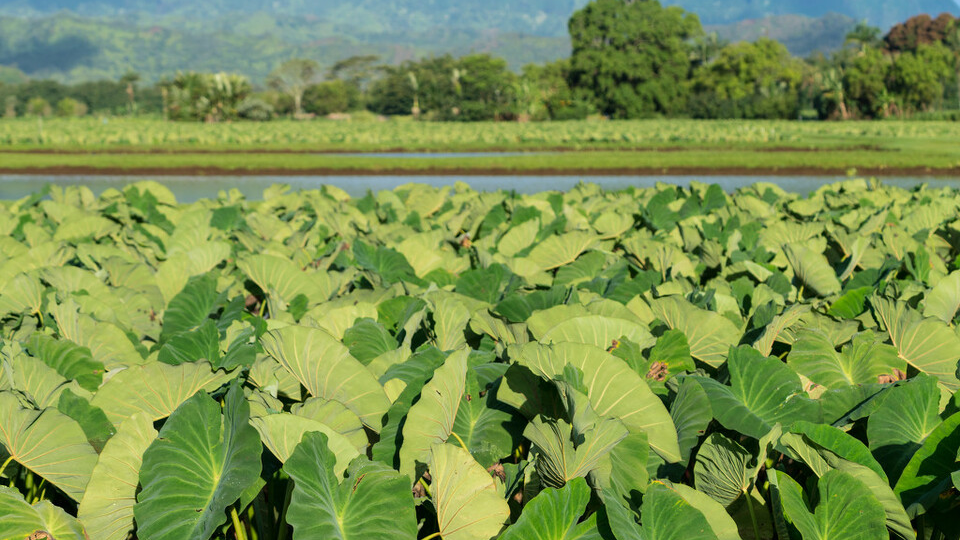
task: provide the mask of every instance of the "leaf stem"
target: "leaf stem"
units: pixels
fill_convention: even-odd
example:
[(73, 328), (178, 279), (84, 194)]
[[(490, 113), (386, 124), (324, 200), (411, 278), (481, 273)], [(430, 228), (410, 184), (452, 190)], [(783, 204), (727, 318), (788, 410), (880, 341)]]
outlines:
[(431, 540), (435, 538), (439, 538), (441, 535), (441, 533), (440, 532), (436, 532), (424, 538), (423, 540)]
[(746, 490), (744, 494), (746, 497), (746, 502), (749, 513), (754, 531), (754, 536), (755, 540), (761, 540), (761, 536), (755, 510), (753, 506), (752, 496)]
[(422, 476), (418, 481), (418, 482), (423, 488), (427, 496), (432, 499), (432, 495), (429, 487), (424, 480)]
[(469, 452), (469, 450), (467, 446), (463, 440), (459, 435), (454, 432), (451, 432), (451, 435), (455, 437), (458, 441), (463, 449)]
[(235, 533), (236, 540), (247, 540), (246, 536), (246, 532), (244, 527), (240, 520), (235, 505), (231, 509), (231, 515), (230, 515)]
[(292, 479), (288, 479), (287, 485), (286, 494), (279, 518), (277, 522), (279, 531), (277, 535), (277, 540), (286, 540), (289, 529), (290, 528), (286, 521), (286, 515), (291, 499), (294, 483)]
[(2, 475), (5, 470), (10, 463), (12, 462), (13, 458), (13, 456), (9, 456), (3, 463), (1, 467), (0, 465), (0, 475)]

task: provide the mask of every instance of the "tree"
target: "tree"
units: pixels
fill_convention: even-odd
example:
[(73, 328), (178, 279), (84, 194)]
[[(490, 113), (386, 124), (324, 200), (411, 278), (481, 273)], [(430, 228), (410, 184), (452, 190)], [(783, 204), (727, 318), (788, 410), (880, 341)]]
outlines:
[(949, 14), (943, 13), (935, 19), (926, 14), (919, 15), (892, 27), (884, 39), (888, 50), (900, 52), (914, 52), (922, 45), (941, 43), (946, 40), (951, 30), (959, 21)]
[(304, 59), (293, 59), (285, 62), (270, 74), (268, 81), (270, 87), (290, 95), (294, 102), (295, 115), (300, 115), (303, 111), (302, 106), (303, 94), (308, 87), (319, 79), (321, 69), (318, 63), (312, 60)]
[(5, 99), (5, 108), (4, 117), (9, 119), (16, 118), (17, 114), (17, 110), (16, 109), (18, 101), (16, 95), (8, 95)]
[(369, 84), (378, 73), (379, 69), (380, 57), (375, 55), (362, 55), (358, 56), (353, 56), (335, 63), (327, 72), (327, 79), (332, 80), (340, 80), (353, 85), (357, 88), (362, 91), (366, 90)]
[(955, 74), (955, 56), (943, 45), (938, 43), (934, 45), (920, 45), (914, 53), (907, 52), (899, 54), (894, 60), (890, 70), (888, 87), (900, 100), (907, 111), (927, 111), (943, 100), (945, 82), (950, 81)]
[(770, 39), (762, 38), (754, 43), (740, 42), (723, 48), (712, 62), (697, 69), (694, 74), (692, 82), (694, 97), (691, 101), (691, 114), (695, 117), (720, 118), (795, 118), (799, 111), (799, 88), (802, 78), (803, 64), (792, 57), (784, 45)]
[(78, 117), (86, 115), (88, 108), (85, 104), (75, 99), (67, 97), (59, 101), (56, 106), (56, 115), (60, 117)]
[(886, 82), (890, 68), (890, 60), (878, 49), (869, 47), (862, 50), (852, 61), (845, 71), (842, 80), (846, 98), (853, 108), (861, 117), (874, 118), (885, 116), (890, 109), (890, 97), (887, 93)]
[(821, 119), (838, 119), (845, 120), (849, 118), (849, 113), (846, 103), (846, 97), (844, 83), (844, 74), (842, 69), (831, 67), (818, 73), (814, 83), (818, 90), (814, 99), (814, 105)]
[(189, 72), (178, 74), (172, 82), (162, 83), (167, 91), (167, 107), (169, 118), (175, 120), (198, 120), (210, 122), (216, 122), (235, 119), (239, 117), (238, 107), (251, 93), (252, 87), (246, 78), (238, 75), (222, 73), (210, 74)]
[(516, 75), (510, 71), (505, 60), (485, 54), (476, 54), (461, 57), (450, 71), (451, 81), (454, 92), (455, 106), (450, 111), (450, 119), (458, 119), (467, 121), (486, 120), (499, 120), (513, 118), (517, 116), (515, 89)]
[(140, 74), (131, 71), (122, 76), (120, 80), (121, 85), (125, 86), (125, 90), (128, 100), (128, 113), (132, 115), (137, 111), (136, 102), (136, 84), (140, 79)]
[(871, 26), (865, 21), (861, 21), (845, 36), (845, 44), (849, 45), (851, 44), (861, 51), (871, 47), (879, 47), (882, 43), (882, 32), (879, 28)]
[(342, 113), (354, 110), (361, 106), (362, 97), (359, 89), (351, 83), (339, 79), (312, 85), (306, 89), (303, 99), (303, 107), (306, 112), (321, 116), (325, 116), (334, 113)]
[(676, 114), (683, 111), (687, 95), (686, 84), (691, 68), (691, 41), (703, 34), (698, 17), (677, 7), (663, 8), (656, 0), (596, 0), (574, 14), (570, 21), (569, 28), (573, 47), (570, 77), (571, 86), (592, 99), (604, 114), (621, 118), (645, 117), (660, 114)]
[(533, 120), (565, 120), (584, 119), (595, 110), (586, 101), (576, 98), (568, 83), (570, 67), (569, 58), (545, 64), (531, 64), (524, 67), (522, 76), (515, 85), (518, 111), (527, 118)]
[(52, 114), (52, 109), (49, 102), (45, 99), (41, 97), (34, 97), (27, 102), (27, 113), (34, 116), (41, 117), (51, 116), (49, 115)]

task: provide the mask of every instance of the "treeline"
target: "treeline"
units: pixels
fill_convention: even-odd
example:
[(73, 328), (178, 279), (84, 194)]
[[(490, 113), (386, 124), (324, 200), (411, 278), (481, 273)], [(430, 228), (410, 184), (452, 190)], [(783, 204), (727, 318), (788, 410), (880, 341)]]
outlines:
[(49, 80), (0, 85), (0, 96), (7, 115), (160, 114), (173, 120), (226, 121), (241, 119), (264, 121), (279, 117), (311, 118), (367, 111), (383, 116), (406, 115), (425, 120), (449, 121), (582, 119), (592, 115), (620, 118), (676, 117), (749, 119), (815, 117), (822, 119), (869, 119), (893, 117), (935, 117), (960, 119), (960, 20), (947, 14), (934, 18), (922, 14), (894, 27), (887, 34), (861, 23), (848, 35), (845, 47), (829, 56), (820, 54), (804, 59), (793, 57), (782, 44), (769, 39), (729, 44), (705, 32), (697, 16), (676, 7), (664, 7), (654, 0), (595, 0), (573, 15), (569, 24), (573, 52), (569, 59), (543, 65), (528, 65), (520, 74), (511, 71), (504, 60), (484, 54), (433, 57), (388, 67), (372, 56), (351, 57), (325, 70), (311, 60), (290, 60), (275, 70), (260, 89), (240, 75), (185, 73), (141, 89), (134, 73), (119, 81), (103, 81), (65, 87)]

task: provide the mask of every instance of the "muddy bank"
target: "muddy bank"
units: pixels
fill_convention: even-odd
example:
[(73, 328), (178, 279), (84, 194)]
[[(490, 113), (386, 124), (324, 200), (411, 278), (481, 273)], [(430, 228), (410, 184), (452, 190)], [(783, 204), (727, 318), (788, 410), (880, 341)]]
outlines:
[[(126, 147), (90, 149), (52, 148), (0, 148), (0, 154), (67, 155), (208, 155), (214, 154), (225, 155), (254, 154), (277, 155), (352, 155), (358, 156), (380, 154), (455, 154), (460, 153), (493, 154), (514, 153), (518, 154), (557, 153), (614, 152), (621, 153), (670, 153), (708, 151), (723, 151), (725, 147), (717, 146), (619, 147), (590, 146), (586, 147), (494, 147), (446, 149), (407, 147), (356, 150), (342, 149), (232, 148), (221, 149), (213, 148), (148, 148)], [(810, 153), (859, 151), (872, 152), (898, 152), (898, 149), (886, 149), (879, 146), (865, 145), (836, 147), (786, 146), (741, 146), (733, 145), (725, 149), (740, 151), (766, 153)]]
[[(433, 167), (420, 169), (406, 168), (304, 168), (300, 169), (282, 168), (236, 168), (187, 166), (181, 167), (128, 167), (52, 166), (48, 167), (14, 168), (0, 167), (0, 174), (15, 175), (128, 176), (294, 176), (455, 176), (662, 176), (666, 175), (691, 176), (847, 176), (850, 168), (810, 167), (700, 167), (694, 166), (672, 167), (588, 168), (531, 168), (517, 169), (498, 167), (456, 168)], [(856, 177), (960, 177), (960, 166), (944, 168), (914, 167), (888, 167), (856, 168)]]

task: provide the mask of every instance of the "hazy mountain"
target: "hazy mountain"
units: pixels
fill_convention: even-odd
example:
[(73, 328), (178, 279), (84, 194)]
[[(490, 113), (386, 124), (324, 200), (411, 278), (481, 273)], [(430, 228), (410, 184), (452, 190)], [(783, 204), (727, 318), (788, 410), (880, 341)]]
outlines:
[[(588, 0), (202, 0), (0, 0), (0, 13), (15, 15), (49, 14), (62, 10), (89, 16), (130, 16), (140, 19), (191, 20), (220, 18), (230, 14), (250, 15), (260, 13), (279, 15), (313, 16), (323, 23), (372, 31), (424, 30), (434, 27), (451, 27), (477, 29), (493, 28), (510, 32), (523, 32), (560, 36), (565, 34), (566, 23), (571, 13)], [(955, 0), (664, 0), (665, 4), (678, 5), (697, 13), (705, 25), (728, 24), (744, 20), (791, 14), (816, 18), (834, 12), (886, 28), (911, 16), (922, 13), (960, 12)]]
[[(222, 70), (242, 73), (260, 82), (275, 65), (291, 57), (311, 57), (326, 65), (355, 54), (376, 54), (389, 64), (429, 54), (487, 52), (506, 58), (514, 70), (529, 62), (543, 62), (568, 56), (570, 48), (566, 27), (570, 15), (589, 0), (0, 0), (0, 66), (14, 66), (32, 77), (50, 77), (66, 81), (115, 78), (131, 70), (141, 73), (148, 82), (181, 70)], [(662, 0), (696, 12), (707, 27), (730, 41), (751, 40), (764, 35), (783, 41), (794, 54), (804, 55), (817, 50), (826, 52), (841, 45), (846, 31), (859, 19), (885, 27), (919, 13), (960, 12), (953, 0)]]
[(920, 13), (938, 14), (943, 12), (960, 13), (960, 6), (952, 0), (665, 0), (663, 4), (678, 5), (698, 14), (703, 24), (727, 24), (750, 19), (759, 19), (770, 16), (783, 15), (800, 15), (817, 18), (829, 13), (836, 13), (848, 16), (858, 21), (865, 20), (871, 24), (886, 29), (895, 24)]
[(846, 35), (856, 26), (857, 20), (845, 15), (830, 13), (822, 17), (814, 18), (802, 15), (780, 15), (770, 16), (759, 19), (750, 19), (726, 25), (705, 25), (706, 32), (716, 32), (719, 37), (727, 41), (754, 41), (762, 37), (766, 37), (782, 42), (793, 55), (804, 57), (816, 52), (828, 53), (841, 48), (844, 44)]

